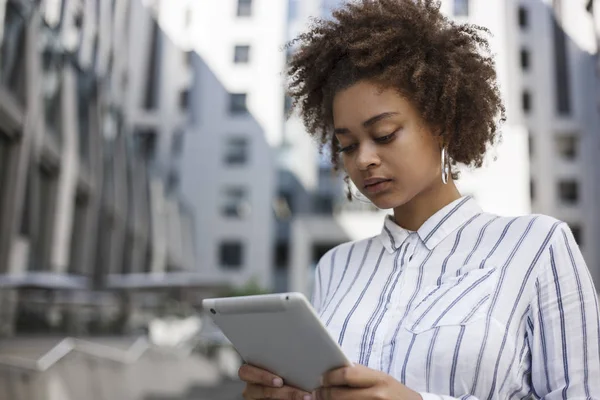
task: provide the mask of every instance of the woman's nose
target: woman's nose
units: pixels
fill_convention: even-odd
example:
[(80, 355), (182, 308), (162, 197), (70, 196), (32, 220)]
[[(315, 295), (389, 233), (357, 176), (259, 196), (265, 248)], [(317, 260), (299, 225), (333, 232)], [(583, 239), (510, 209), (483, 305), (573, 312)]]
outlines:
[(357, 167), (362, 170), (365, 170), (372, 166), (377, 166), (380, 162), (380, 160), (376, 150), (375, 146), (369, 143), (367, 143), (360, 146), (358, 150), (358, 154), (356, 160)]

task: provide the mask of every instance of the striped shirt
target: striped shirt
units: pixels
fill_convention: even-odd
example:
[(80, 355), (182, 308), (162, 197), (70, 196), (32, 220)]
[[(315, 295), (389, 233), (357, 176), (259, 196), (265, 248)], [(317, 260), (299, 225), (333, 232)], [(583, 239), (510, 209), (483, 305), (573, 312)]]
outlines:
[(463, 197), (443, 208), (425, 222), (417, 232), (404, 230), (388, 216), (378, 236), (337, 246), (322, 257), (317, 266), (312, 302), (322, 321), (352, 361), (387, 373), (427, 399), (513, 399), (532, 398), (555, 399), (600, 399), (600, 319), (597, 295), (588, 269), (571, 232), (566, 224), (548, 216), (536, 215), (507, 218), (484, 213), (471, 197)]

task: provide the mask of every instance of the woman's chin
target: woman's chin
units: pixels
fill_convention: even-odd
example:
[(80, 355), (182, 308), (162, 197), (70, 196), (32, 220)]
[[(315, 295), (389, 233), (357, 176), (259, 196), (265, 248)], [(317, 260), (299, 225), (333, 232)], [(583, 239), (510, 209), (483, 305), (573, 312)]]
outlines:
[(377, 197), (368, 199), (377, 207), (377, 208), (383, 210), (392, 209), (396, 207), (397, 207), (397, 202), (392, 199), (388, 198), (386, 200), (386, 198), (382, 196), (383, 197)]
[(373, 196), (368, 197), (371, 202), (378, 208), (384, 210), (394, 209), (395, 208), (401, 206), (409, 200), (404, 200), (403, 196), (399, 196), (397, 192), (392, 195), (391, 193), (387, 193), (379, 195)]

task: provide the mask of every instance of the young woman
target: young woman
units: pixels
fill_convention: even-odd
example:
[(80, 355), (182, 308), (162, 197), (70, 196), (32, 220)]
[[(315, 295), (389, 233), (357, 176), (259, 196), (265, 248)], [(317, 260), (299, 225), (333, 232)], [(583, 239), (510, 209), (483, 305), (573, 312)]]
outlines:
[(379, 236), (338, 246), (319, 260), (313, 303), (327, 327), (356, 365), (331, 372), (324, 377), (322, 388), (311, 394), (286, 386), (277, 376), (250, 366), (242, 366), (239, 376), (246, 382), (245, 399), (324, 399), (328, 400), (397, 399), (520, 399), (528, 397), (550, 399), (600, 399), (600, 327), (597, 295), (588, 270), (568, 225), (548, 216), (499, 217), (482, 211), (471, 197), (462, 197), (454, 184), (456, 163), (479, 167), (486, 151), (496, 140), (504, 114), (492, 58), (480, 27), (455, 24), (441, 15), (437, 2), (430, 0), (367, 0), (348, 4), (334, 13), (332, 21), (316, 21), (308, 32), (298, 37), (299, 49), (289, 65), (290, 90), (309, 133), (332, 147), (332, 163), (341, 165), (356, 187), (380, 209), (393, 209), (393, 215), (386, 218)]

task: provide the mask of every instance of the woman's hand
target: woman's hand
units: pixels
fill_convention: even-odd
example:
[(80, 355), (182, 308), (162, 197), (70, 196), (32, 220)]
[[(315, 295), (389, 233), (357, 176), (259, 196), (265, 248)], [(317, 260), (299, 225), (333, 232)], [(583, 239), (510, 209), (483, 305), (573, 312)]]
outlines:
[(267, 371), (244, 363), (240, 368), (238, 374), (241, 380), (247, 383), (243, 393), (243, 398), (247, 400), (309, 400), (313, 399), (311, 394), (289, 386), (285, 386), (281, 378)]
[(387, 374), (357, 364), (351, 367), (346, 367), (330, 371), (323, 378), (323, 383), (321, 388), (315, 392), (317, 400), (422, 400), (422, 397), (416, 392), (410, 389)]

